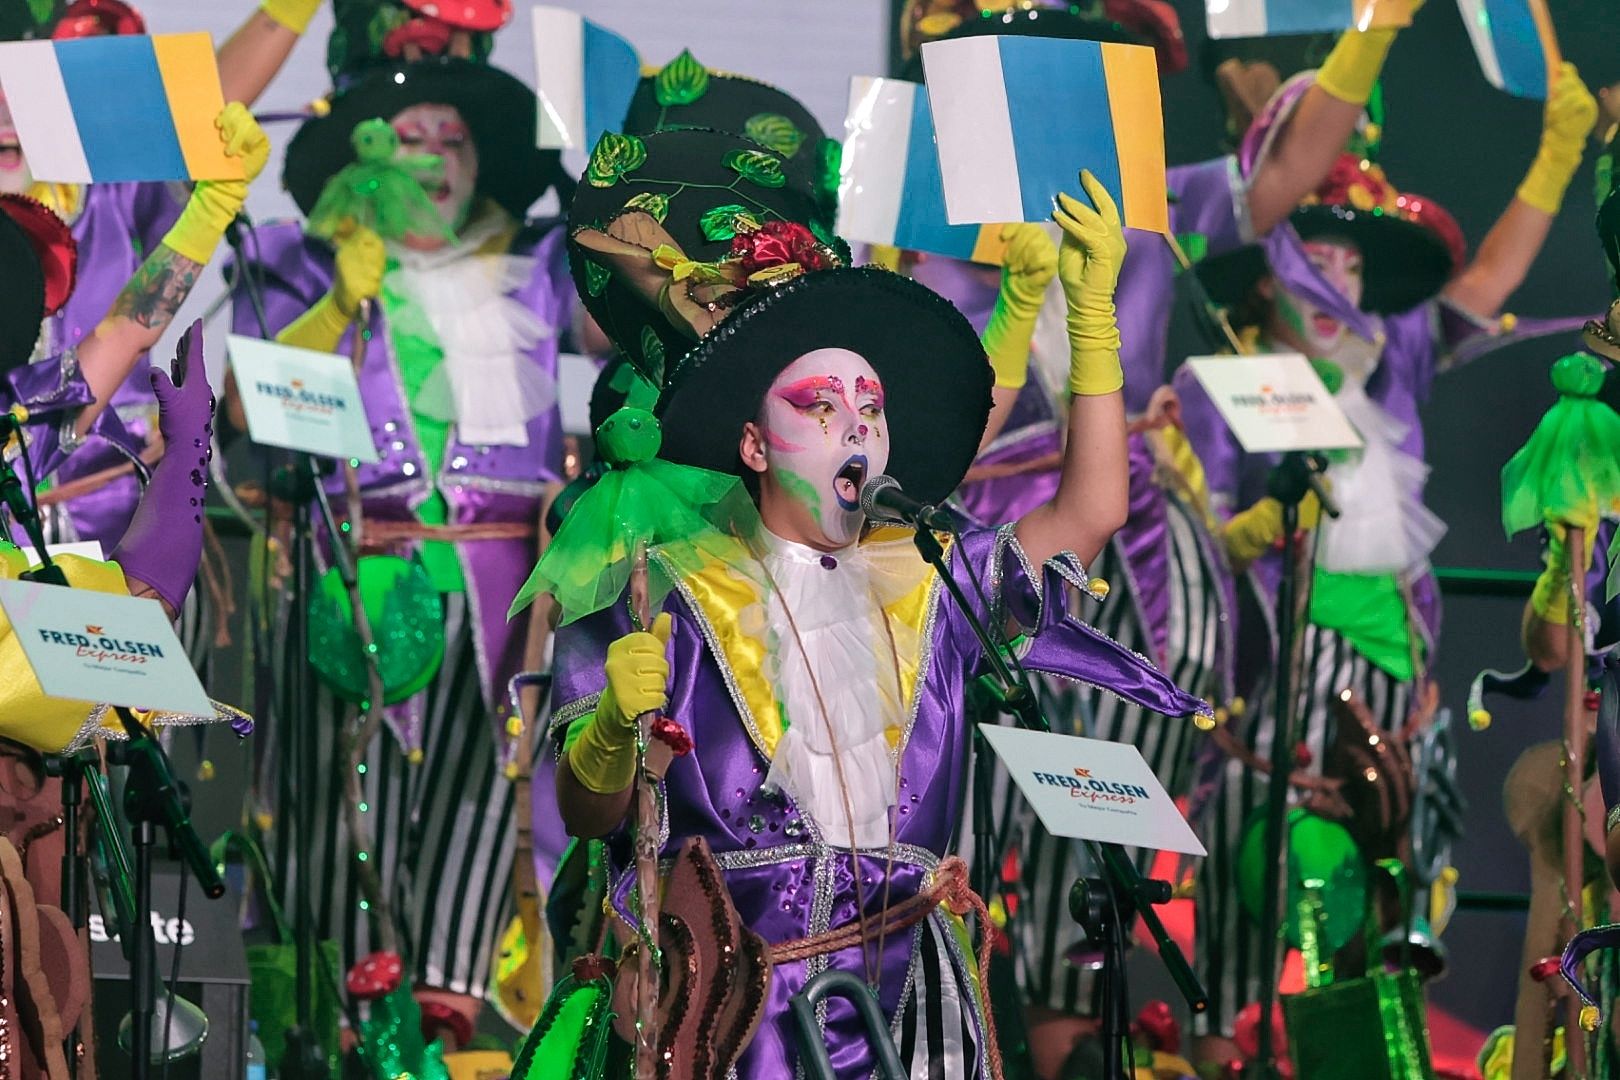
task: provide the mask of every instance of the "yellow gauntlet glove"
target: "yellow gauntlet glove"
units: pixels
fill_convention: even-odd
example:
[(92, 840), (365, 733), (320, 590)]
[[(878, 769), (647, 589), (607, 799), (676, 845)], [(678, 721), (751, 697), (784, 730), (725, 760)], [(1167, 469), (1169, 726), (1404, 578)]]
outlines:
[[(1233, 516), (1224, 527), (1223, 535), (1228, 556), (1235, 565), (1242, 567), (1254, 562), (1273, 547), (1283, 536), (1283, 505), (1275, 498), (1267, 496), (1257, 501), (1253, 506)], [(1320, 516), (1320, 504), (1314, 492), (1307, 492), (1299, 507), (1299, 526), (1303, 531), (1315, 528)]]
[(269, 18), (297, 34), (302, 35), (320, 6), (321, 0), (261, 0), (260, 9)]
[[(1395, 28), (1361, 31), (1351, 30), (1344, 33), (1318, 70), (1315, 84), (1333, 97), (1353, 105), (1364, 105), (1368, 102), (1396, 33)], [(1410, 7), (1414, 16), (1423, 5), (1424, 0), (1414, 0)]]
[(568, 750), (569, 765), (576, 779), (588, 789), (599, 794), (613, 794), (627, 789), (634, 779), (636, 761), (637, 717), (646, 712), (661, 709), (667, 704), (668, 663), (665, 655), (672, 622), (668, 613), (660, 613), (649, 632), (634, 632), (610, 644), (604, 665), (608, 683), (586, 728)]
[(1595, 125), (1598, 111), (1596, 101), (1585, 86), (1573, 64), (1565, 61), (1560, 67), (1545, 108), (1543, 130), (1537, 154), (1516, 193), (1521, 200), (1550, 215), (1558, 214), (1567, 187), (1581, 163), (1585, 142)]
[(1028, 223), (1015, 223), (1002, 226), (999, 238), (1008, 244), (996, 304), (981, 340), (995, 375), (995, 386), (1007, 389), (1021, 389), (1026, 383), (1032, 338), (1047, 286), (1057, 273), (1058, 257), (1055, 245), (1039, 225)]
[(323, 352), (331, 352), (336, 349), (344, 333), (357, 314), (362, 300), (373, 299), (379, 295), (386, 266), (386, 248), (376, 232), (364, 228), (356, 230), (338, 243), (333, 287), (303, 315), (283, 329), (275, 338), (281, 343)]
[(228, 156), (242, 158), (245, 176), (243, 180), (199, 181), (179, 218), (161, 242), (176, 253), (202, 266), (209, 261), (228, 226), (242, 207), (250, 184), (260, 174), (268, 158), (269, 140), (243, 104), (233, 102), (226, 105), (214, 122)]
[(1067, 329), (1072, 353), (1068, 389), (1075, 395), (1096, 396), (1117, 392), (1123, 385), (1123, 374), (1119, 359), (1120, 339), (1115, 316), (1114, 293), (1127, 247), (1117, 206), (1100, 182), (1087, 170), (1079, 176), (1094, 209), (1065, 194), (1060, 194), (1053, 216), (1065, 233), (1058, 253), (1058, 273), (1067, 301)]

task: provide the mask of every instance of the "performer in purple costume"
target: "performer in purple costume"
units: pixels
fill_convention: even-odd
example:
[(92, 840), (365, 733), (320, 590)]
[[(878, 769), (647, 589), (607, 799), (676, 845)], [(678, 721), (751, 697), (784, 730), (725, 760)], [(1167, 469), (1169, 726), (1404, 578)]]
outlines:
[[(392, 896), (409, 978), (433, 1000), (423, 1007), (453, 1045), (467, 1041), (489, 985), (498, 939), (511, 917), (512, 789), (519, 721), (508, 714), (507, 683), (522, 667), (525, 634), (504, 615), (533, 562), (545, 499), (562, 478), (562, 434), (556, 406), (557, 353), (574, 311), (561, 229), (524, 219), (529, 206), (559, 178), (557, 157), (534, 148), (536, 98), (525, 84), (480, 60), (436, 55), (409, 62), (370, 55), (351, 38), (333, 40), (335, 90), (328, 111), (302, 126), (289, 147), (283, 183), (307, 214), (329, 178), (354, 159), (350, 136), (356, 124), (377, 117), (392, 122), (403, 153), (438, 155), (443, 179), (427, 192), (455, 239), (409, 235), (396, 244), (360, 228), (333, 249), (292, 222), (260, 228), (252, 272), (262, 280), (269, 331), (284, 343), (351, 356), (360, 301), (374, 299), (358, 378), (380, 460), (357, 469), (365, 527), (384, 549), (419, 561), (443, 603), (446, 647), (437, 676), (422, 692), (389, 710), (388, 730), (368, 747), (363, 809), (377, 847), (367, 854)], [(315, 889), (322, 935), (339, 938), (350, 961), (375, 948), (371, 918), (350, 865), (356, 855), (337, 823), (343, 793), (332, 767), (335, 739), (323, 749), (323, 766), (298, 789), (315, 794), (324, 823), (310, 851), (293, 851), (286, 829), (270, 838), (282, 895)], [(290, 776), (267, 754), (257, 796), (265, 811), (288, 806)], [(334, 731), (354, 710), (322, 687), (319, 708)], [(246, 296), (235, 307), (238, 333), (261, 332)], [(344, 485), (338, 476), (327, 483), (341, 512)], [(477, 55), (487, 54), (489, 34), (478, 34)], [(243, 423), (227, 386), (229, 416)]]
[[(620, 605), (560, 629), (556, 669), (557, 723), (568, 728), (558, 774), (559, 802), (573, 832), (612, 836), (616, 866), (626, 871), (622, 832), (635, 756), (632, 717), (663, 708), (695, 745), (666, 775), (670, 852), (682, 836), (701, 835), (712, 845), (744, 924), (775, 946), (850, 924), (871, 932), (866, 943), (777, 964), (763, 1001), (764, 1019), (736, 1067), (747, 1078), (791, 1075), (798, 1058), (785, 1005), (811, 975), (833, 966), (870, 981), (907, 1058), (961, 1077), (997, 1072), (957, 923), (942, 911), (882, 943), (873, 924), (881, 911), (926, 889), (953, 840), (967, 766), (966, 684), (983, 662), (967, 624), (900, 530), (868, 532), (856, 499), (864, 478), (887, 469), (916, 497), (938, 500), (957, 484), (976, 450), (989, 406), (990, 372), (969, 324), (929, 292), (877, 269), (807, 272), (742, 304), (674, 367), (660, 404), (666, 459), (743, 476), (757, 493), (763, 531), (733, 538), (737, 557), (675, 572), (675, 586), (650, 632), (633, 633)], [(1030, 636), (1025, 665), (1106, 686), (1143, 706), (1177, 718), (1207, 711), (1144, 661), (1090, 630), (1073, 615), (1071, 588), (1088, 588), (1082, 560), (1094, 557), (1125, 513), (1125, 451), (1112, 292), (1124, 246), (1116, 211), (1089, 176), (1085, 188), (1101, 214), (1065, 196), (1060, 273), (1070, 297), (1073, 401), (1063, 483), (1052, 501), (999, 530), (973, 530), (949, 553), (952, 574), (983, 581), (992, 622), (1010, 617)], [(836, 1000), (826, 1007), (825, 1034), (838, 1077), (869, 1076), (875, 1064), (851, 1008)]]
[[(1167, 338), (1179, 265), (1175, 240), (1132, 229), (1118, 293), (1127, 416), (1132, 417), (1130, 516), (1092, 569), (1109, 585), (1109, 599), (1094, 616), (1099, 629), (1157, 662), (1186, 688), (1225, 704), (1233, 702), (1235, 607), (1231, 576), (1199, 488), (1197, 461), (1175, 425), (1176, 399), (1167, 390)], [(956, 499), (979, 522), (1007, 521), (1050, 497), (1059, 476), (1054, 464), (1061, 449), (1062, 311), (1050, 293), (1045, 304), (1017, 301), (1009, 266), (998, 296), (996, 270), (929, 255), (911, 265), (911, 275), (952, 300), (982, 332), (993, 324), (1014, 358), (1034, 338), (1033, 379), (1014, 363), (999, 372), (990, 438)], [(1322, 180), (1353, 130), (1395, 34), (1392, 30), (1344, 34), (1325, 66), (1328, 76), (1307, 95), (1312, 122), (1295, 126), (1243, 175), (1234, 156), (1169, 169), (1171, 234), (1184, 240), (1195, 234), (1209, 256), (1234, 250), (1265, 234)], [(1041, 883), (1072, 880), (1083, 869), (1073, 845), (1055, 844), (1023, 810), (1005, 831), (1010, 844), (1020, 833), (1028, 902), (1019, 921), (1026, 986), (1034, 1003), (1061, 1015), (1089, 1010), (1091, 980), (1065, 957), (1077, 936), (1065, 899)], [(1041, 686), (1049, 714), (1090, 736), (1136, 743), (1172, 795), (1186, 796), (1193, 785), (1195, 734), (1105, 695), (1047, 680)], [(1108, 20), (1042, 7), (979, 14), (977, 4), (913, 3), (905, 40), (925, 41), (950, 26), (952, 36), (1015, 32), (1112, 40), (1142, 39)], [(1054, 1036), (1040, 1040), (1038, 1070), (1053, 1074), (1080, 1027), (1052, 1017)], [(1172, 12), (1132, 23), (1153, 33), (1161, 54), (1181, 37)]]
[[(1448, 350), (1497, 328), (1495, 316), (1540, 249), (1595, 118), (1595, 105), (1571, 66), (1566, 65), (1549, 100), (1540, 151), (1516, 197), (1465, 268), (1460, 231), (1430, 199), (1400, 194), (1360, 156), (1345, 154), (1317, 195), (1261, 242), (1262, 261), (1251, 251), (1204, 262), (1198, 269), (1206, 285), (1263, 347), (1303, 352), (1321, 364), (1369, 448), (1335, 463), (1329, 474), (1345, 515), (1325, 528), (1302, 641), (1305, 666), (1299, 685), (1304, 773), (1319, 774), (1333, 728), (1332, 702), (1349, 689), (1381, 731), (1405, 728), (1414, 714), (1438, 627), (1438, 597), (1426, 558), (1444, 527), (1422, 504), (1424, 443), (1417, 410)], [(1268, 673), (1259, 658), (1276, 655), (1269, 623), (1281, 564), (1272, 547), (1280, 535), (1281, 512), (1274, 499), (1260, 498), (1273, 457), (1245, 455), (1189, 371), (1176, 375), (1188, 437), (1205, 468), (1212, 506), (1223, 521), (1228, 553), (1258, 597), (1257, 617), (1243, 620), (1244, 655), (1258, 660), (1239, 673), (1239, 689), (1262, 703)], [(1258, 930), (1223, 881), (1249, 818), (1262, 799), (1267, 781), (1234, 758), (1226, 764), (1224, 785), (1213, 815), (1200, 887), (1199, 947), (1213, 1007), (1197, 1024), (1212, 1037), (1230, 1032), (1233, 1015), (1256, 993)], [(1286, 130), (1311, 76), (1286, 83), (1246, 136), (1240, 161), (1247, 173)], [(1250, 752), (1269, 758), (1273, 708), (1259, 703), (1239, 737)], [(1199, 1051), (1206, 1060), (1230, 1060), (1231, 1044), (1207, 1038)]]
[[(157, 182), (82, 185), (34, 181), (0, 92), (0, 192), (26, 193), (46, 204), (71, 225), (79, 249), (80, 281), (65, 306), (47, 321), (34, 358), (61, 354), (89, 337), (148, 254), (156, 250), (185, 207), (189, 193), (184, 184)], [(277, 73), (320, 4), (320, 0), (264, 0), (218, 51), (224, 100), (252, 104)], [(142, 458), (148, 466), (162, 452), (156, 424), (157, 403), (147, 380), (149, 362), (143, 351), (129, 377), (112, 392), (111, 405), (134, 440), (133, 449), (92, 434), (53, 478), (60, 485), (102, 474)], [(54, 538), (97, 540), (110, 550), (128, 526), (140, 494), (139, 469), (94, 482), (89, 489), (53, 506), (49, 526)], [(147, 33), (144, 21), (135, 7), (117, 0), (77, 0), (38, 23), (32, 18), (33, 4), (16, 4), (16, 23), (0, 20), (0, 40), (41, 37), (64, 38)]]

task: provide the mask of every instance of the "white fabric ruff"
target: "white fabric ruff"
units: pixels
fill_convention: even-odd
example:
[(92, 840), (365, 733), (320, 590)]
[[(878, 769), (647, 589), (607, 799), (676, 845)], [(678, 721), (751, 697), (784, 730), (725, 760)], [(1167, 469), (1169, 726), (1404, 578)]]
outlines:
[(510, 295), (533, 277), (534, 258), (479, 251), (511, 223), (503, 213), (488, 213), (468, 227), (455, 243), (430, 253), (389, 245), (398, 267), (389, 271), (393, 285), (423, 317), (425, 325), (408, 328), (439, 343), (444, 358), (415, 397), (413, 408), (423, 416), (456, 423), (458, 441), (471, 445), (528, 446), (527, 423), (556, 404), (556, 381), (532, 362), (527, 355), (539, 341), (552, 337), (555, 330), (527, 305)]
[(775, 585), (768, 602), (767, 623), (774, 670), (768, 671), (789, 724), (775, 750), (765, 787), (786, 792), (816, 823), (830, 844), (870, 847), (888, 844), (891, 809), (897, 800), (895, 766), (885, 732), (901, 720), (900, 687), (871, 566), (861, 549), (854, 545), (829, 555), (764, 532), (765, 564)]

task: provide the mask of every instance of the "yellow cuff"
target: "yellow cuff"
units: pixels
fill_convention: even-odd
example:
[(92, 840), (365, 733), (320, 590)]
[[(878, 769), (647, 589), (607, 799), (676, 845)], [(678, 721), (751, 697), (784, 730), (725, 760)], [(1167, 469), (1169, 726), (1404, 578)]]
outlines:
[(1223, 535), (1228, 555), (1236, 562), (1244, 564), (1253, 562), (1270, 549), (1282, 533), (1282, 506), (1275, 498), (1266, 497), (1259, 500), (1250, 508), (1233, 516), (1224, 528)]
[(1007, 389), (1021, 389), (1026, 383), (1032, 342), (1038, 310), (1027, 313), (1016, 311), (1004, 292), (999, 296), (981, 340), (995, 375), (995, 387)]
[(618, 729), (612, 724), (599, 722), (595, 713), (574, 723), (586, 725), (578, 737), (567, 748), (569, 767), (580, 784), (592, 792), (605, 795), (615, 794), (629, 788), (634, 780), (636, 763), (636, 748), (634, 732)]
[(1117, 392), (1123, 388), (1124, 377), (1117, 349), (1077, 349), (1072, 352), (1068, 386), (1069, 391), (1076, 396), (1101, 396)]
[(320, 5), (320, 0), (261, 0), (260, 10), (274, 21), (299, 35), (304, 33)]
[(1361, 106), (1367, 103), (1380, 74), (1384, 61), (1395, 36), (1393, 28), (1363, 31), (1348, 31), (1338, 41), (1318, 71), (1315, 82), (1325, 93), (1349, 104)]
[(300, 317), (276, 335), (276, 342), (319, 352), (334, 352), (351, 323), (351, 316), (344, 315), (330, 291)]
[(201, 266), (209, 262), (226, 229), (243, 205), (247, 191), (246, 180), (199, 181), (178, 219), (161, 242), (181, 256)]
[(1559, 211), (1567, 188), (1579, 166), (1581, 158), (1578, 150), (1572, 159), (1542, 146), (1516, 193), (1522, 201), (1550, 215), (1556, 215)]

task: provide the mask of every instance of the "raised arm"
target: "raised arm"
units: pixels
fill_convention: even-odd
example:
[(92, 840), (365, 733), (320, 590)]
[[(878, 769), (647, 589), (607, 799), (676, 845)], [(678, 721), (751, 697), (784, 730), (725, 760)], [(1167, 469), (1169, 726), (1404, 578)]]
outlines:
[(1000, 238), (1008, 244), (997, 301), (981, 339), (995, 375), (992, 410), (979, 448), (981, 453), (999, 435), (1026, 381), (1033, 336), (1048, 284), (1058, 271), (1057, 249), (1041, 226), (1029, 223), (1003, 225)]
[(1068, 387), (1071, 397), (1059, 487), (1051, 501), (1025, 515), (1016, 525), (1021, 546), (1037, 565), (1062, 551), (1073, 551), (1084, 564), (1093, 560), (1126, 518), (1128, 507), (1128, 464), (1119, 335), (1113, 296), (1127, 247), (1117, 207), (1102, 185), (1088, 172), (1081, 173), (1081, 183), (1093, 206), (1061, 194), (1053, 216), (1065, 233), (1058, 253), (1058, 275), (1065, 291), (1071, 359)]
[(1322, 183), (1354, 132), (1397, 32), (1392, 29), (1344, 32), (1318, 71), (1314, 84), (1304, 93), (1291, 120), (1279, 134), (1265, 159), (1257, 163), (1249, 184), (1248, 198), (1250, 217), (1255, 236), (1262, 236), (1284, 219)]
[(321, 0), (262, 0), (261, 4), (218, 50), (218, 63), (225, 100), (242, 102), (251, 106), (279, 72), (319, 7)]
[(1597, 119), (1597, 105), (1572, 63), (1564, 62), (1547, 102), (1538, 152), (1514, 197), (1482, 242), (1473, 260), (1447, 285), (1443, 295), (1454, 304), (1475, 316), (1493, 317), (1521, 283), (1546, 240), (1569, 183), (1581, 163), (1585, 142)]
[(112, 308), (78, 350), (81, 371), (96, 399), (79, 413), (75, 431), (85, 433), (132, 370), (139, 357), (155, 345), (187, 296), (245, 199), (249, 184), (264, 167), (270, 146), (265, 135), (243, 105), (233, 102), (223, 110), (215, 123), (228, 154), (242, 159), (246, 176), (244, 180), (200, 181), (178, 220), (117, 296)]

